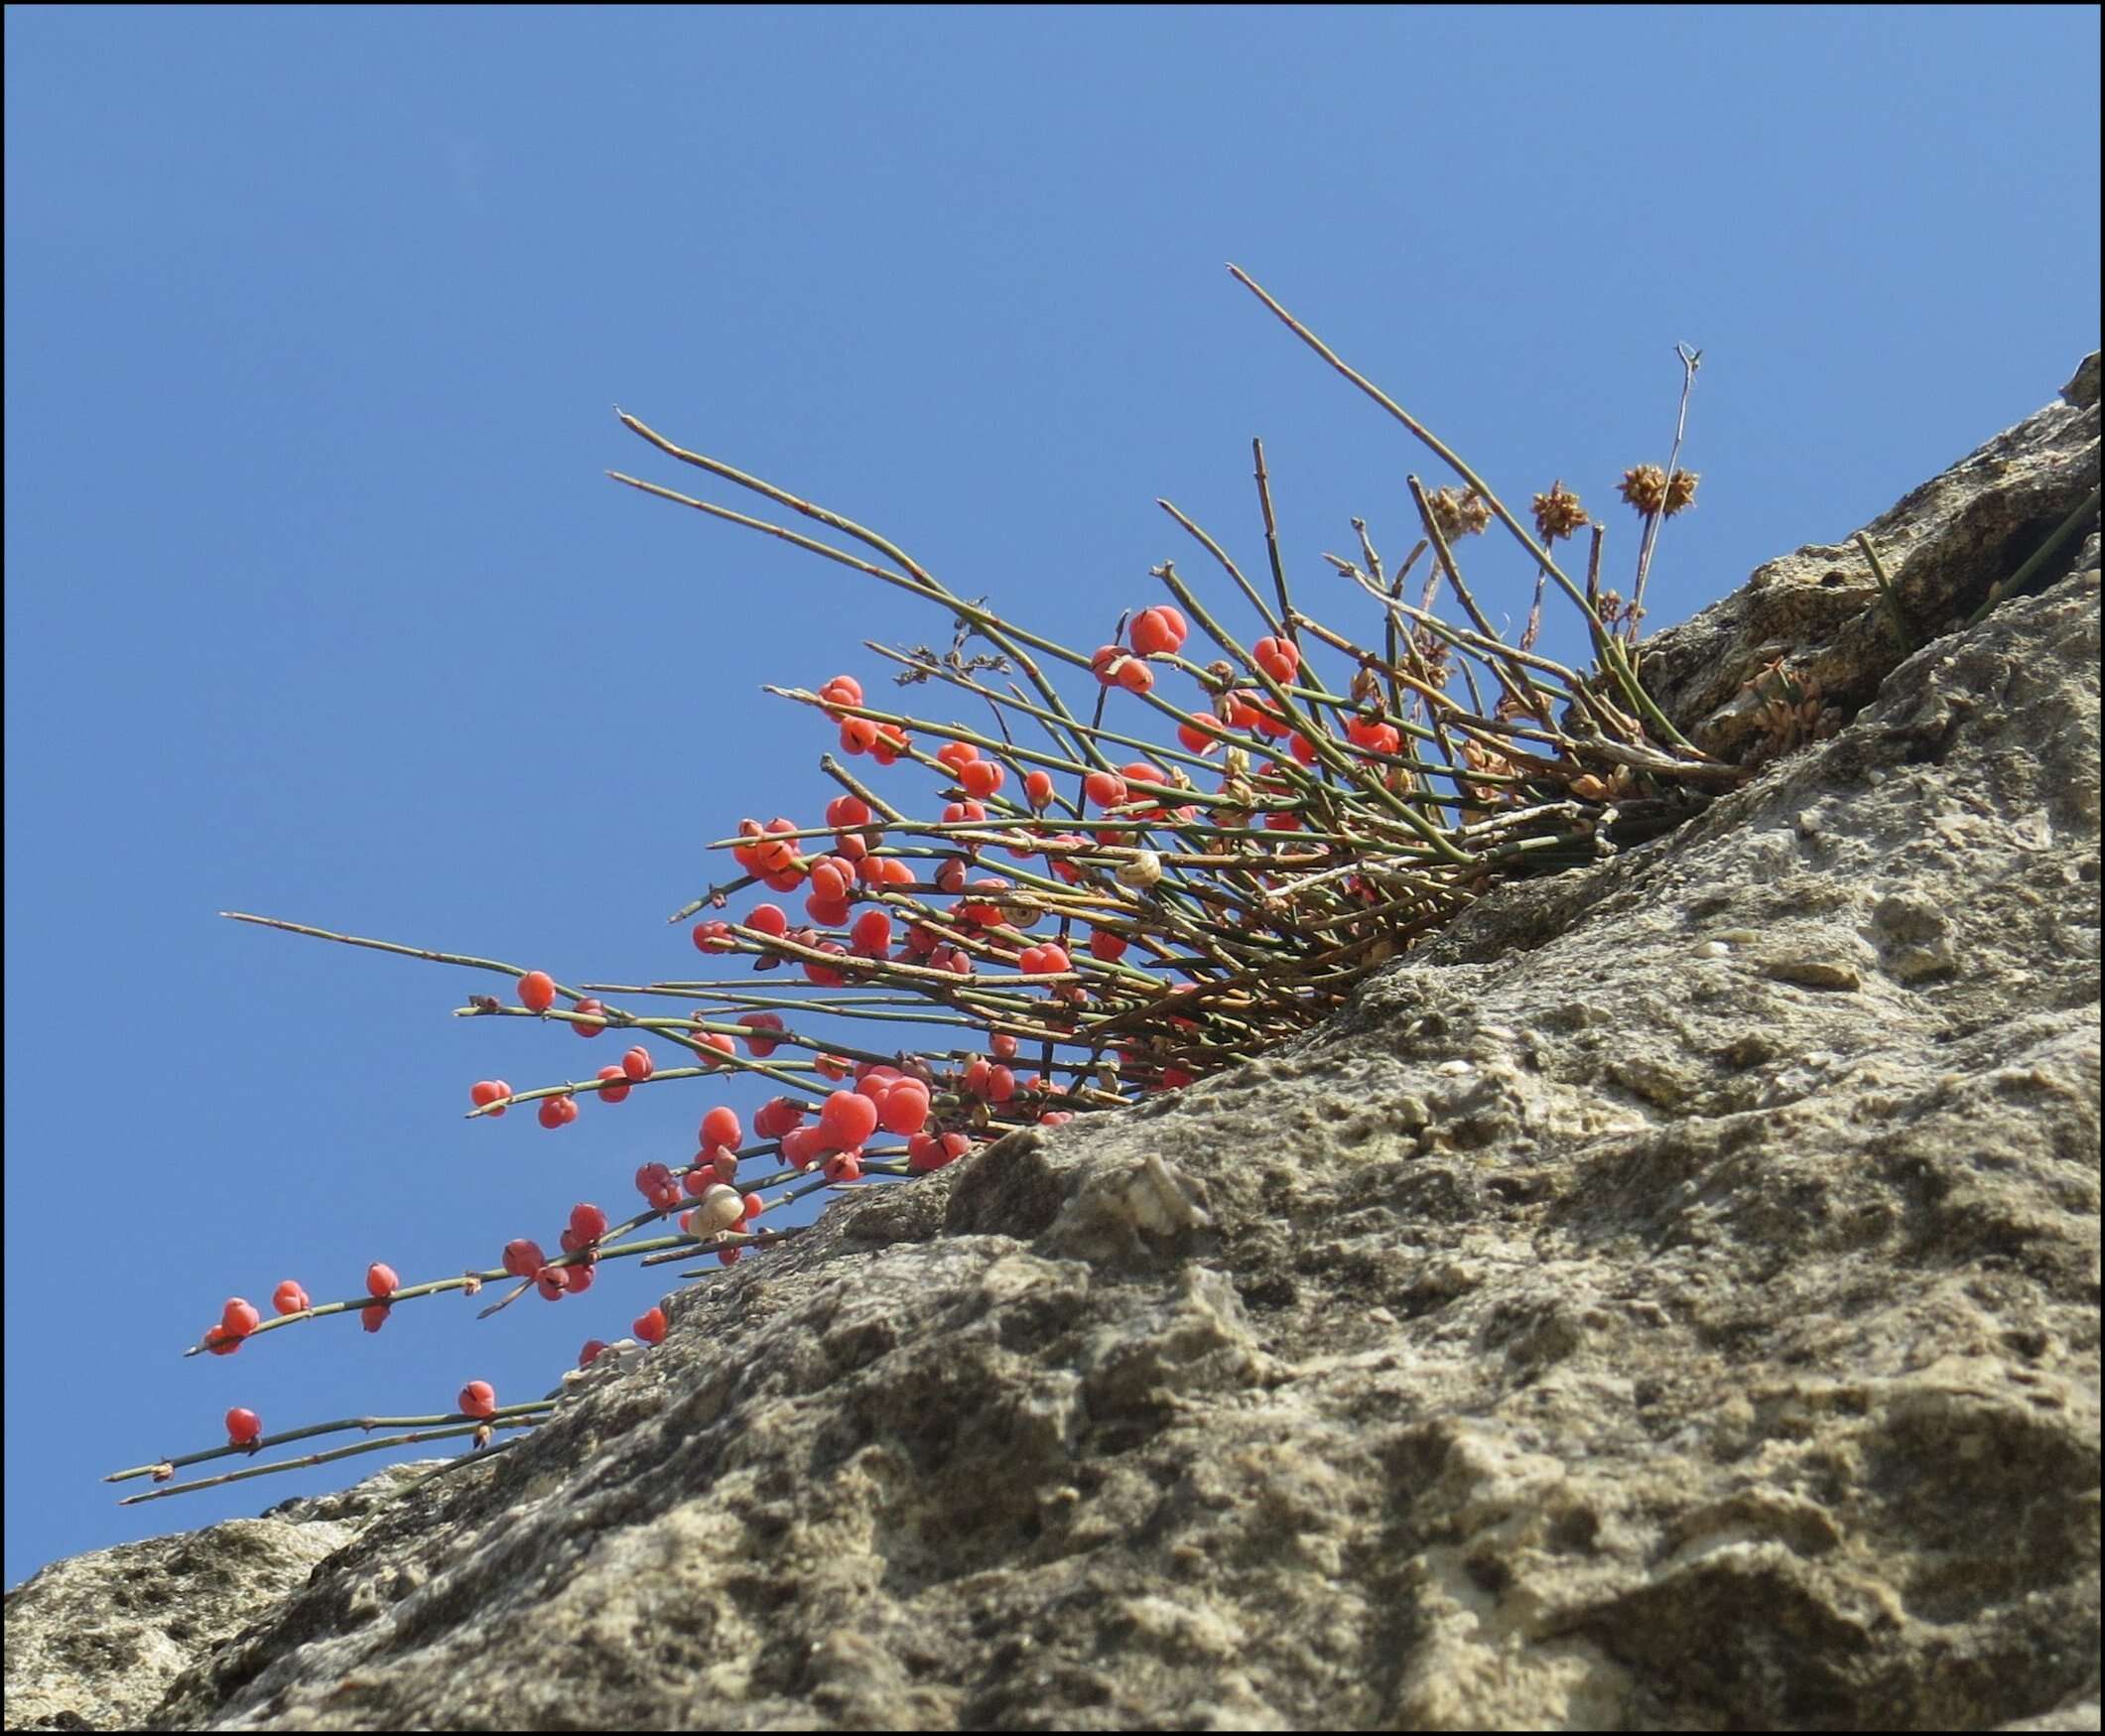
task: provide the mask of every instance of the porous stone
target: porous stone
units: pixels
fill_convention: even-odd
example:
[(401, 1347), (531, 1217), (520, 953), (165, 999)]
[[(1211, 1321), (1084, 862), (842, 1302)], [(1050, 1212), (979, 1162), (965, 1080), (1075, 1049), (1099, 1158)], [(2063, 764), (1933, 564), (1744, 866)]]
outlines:
[[(9, 1727), (67, 1708), (76, 1728), (380, 1729), (698, 1728), (2096, 1728), (2098, 1681), (2099, 1319), (2098, 588), (2094, 543), (1974, 627), (1943, 632), (2097, 476), (2095, 364), (2077, 391), (1908, 497), (1873, 527), (1924, 641), (1903, 656), (1853, 577), (1854, 619), (1795, 556), (1658, 656), (1686, 723), (1719, 716), (1750, 665), (1803, 653), (1846, 715), (1673, 833), (1581, 871), (1506, 887), (1371, 983), (1346, 1016), (1247, 1066), (1122, 1113), (1015, 1135), (929, 1180), (842, 1200), (812, 1232), (671, 1297), (664, 1345), (574, 1394), (516, 1448), (381, 1505), (218, 1622), (120, 1699), (120, 1660), (61, 1651), (62, 1587), (117, 1584), (126, 1549), (53, 1567), (9, 1603)], [(215, 1549), (230, 1526), (137, 1549)]]

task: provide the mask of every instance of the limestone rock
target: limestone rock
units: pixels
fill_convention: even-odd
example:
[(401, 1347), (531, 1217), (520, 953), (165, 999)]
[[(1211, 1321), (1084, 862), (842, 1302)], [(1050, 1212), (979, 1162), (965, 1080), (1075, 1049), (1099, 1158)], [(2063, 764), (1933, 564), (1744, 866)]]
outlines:
[[(1684, 722), (1728, 714), (1749, 660), (1802, 657), (1848, 714), (1676, 832), (1580, 872), (1507, 887), (1371, 984), (1349, 1016), (1244, 1068), (1127, 1112), (1010, 1137), (933, 1179), (843, 1200), (812, 1233), (672, 1297), (670, 1335), (635, 1368), (587, 1385), (517, 1448), (380, 1506), (308, 1575), (287, 1569), (274, 1606), (195, 1618), (204, 1640), (145, 1720), (163, 1729), (2096, 1727), (2099, 1601), (2098, 579), (2094, 541), (1975, 627), (1936, 635), (2096, 483), (2096, 367), (2086, 402), (2053, 405), (1907, 499), (1874, 528), (1925, 641), (1903, 658), (1852, 570), (1833, 588), (1796, 556), (1655, 651)], [(66, 1576), (109, 1586), (130, 1551), (50, 1568), (9, 1605), (9, 1725), (70, 1706), (89, 1728), (136, 1723), (159, 1678), (120, 1702), (102, 1660), (57, 1650)], [(146, 1548), (213, 1548), (226, 1527)]]

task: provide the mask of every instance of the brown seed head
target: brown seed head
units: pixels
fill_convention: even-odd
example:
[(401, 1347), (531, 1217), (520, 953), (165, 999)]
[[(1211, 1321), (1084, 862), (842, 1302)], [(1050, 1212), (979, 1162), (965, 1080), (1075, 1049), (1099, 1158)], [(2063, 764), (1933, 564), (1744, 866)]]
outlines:
[(1693, 504), (1696, 486), (1699, 479), (1699, 473), (1676, 469), (1667, 482), (1663, 510), (1666, 515), (1671, 516)]
[(1564, 489), (1560, 479), (1555, 481), (1548, 493), (1538, 493), (1533, 498), (1533, 513), (1538, 532), (1546, 542), (1567, 538), (1588, 521), (1578, 496)]
[(1650, 515), (1662, 509), (1667, 493), (1667, 480), (1664, 470), (1656, 465), (1642, 465), (1626, 469), (1620, 487), (1620, 492), (1627, 502), (1642, 514)]
[(1433, 517), (1443, 537), (1450, 543), (1464, 536), (1479, 534), (1487, 528), (1491, 520), (1491, 509), (1473, 489), (1463, 492), (1446, 486), (1427, 497)]

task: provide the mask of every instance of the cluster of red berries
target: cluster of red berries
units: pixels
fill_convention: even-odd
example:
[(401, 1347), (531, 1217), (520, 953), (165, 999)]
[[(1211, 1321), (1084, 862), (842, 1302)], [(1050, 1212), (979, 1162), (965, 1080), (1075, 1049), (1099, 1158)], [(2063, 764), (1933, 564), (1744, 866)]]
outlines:
[(505, 1245), (501, 1258), (502, 1269), (510, 1275), (531, 1281), (546, 1299), (559, 1300), (565, 1295), (586, 1292), (594, 1280), (598, 1244), (608, 1230), (609, 1220), (603, 1209), (592, 1203), (581, 1203), (573, 1207), (568, 1224), (560, 1235), (559, 1246), (565, 1261), (553, 1265), (535, 1240), (518, 1237)]

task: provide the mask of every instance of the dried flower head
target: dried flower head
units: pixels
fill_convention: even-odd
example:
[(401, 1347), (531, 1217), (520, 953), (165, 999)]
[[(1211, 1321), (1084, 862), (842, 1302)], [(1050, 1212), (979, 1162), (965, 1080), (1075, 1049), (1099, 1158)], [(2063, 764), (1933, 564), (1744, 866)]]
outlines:
[(1489, 507), (1473, 488), (1463, 493), (1449, 486), (1431, 493), (1428, 497), (1433, 516), (1442, 536), (1451, 543), (1464, 536), (1482, 533), (1488, 526), (1492, 515)]
[(1667, 480), (1664, 470), (1657, 465), (1642, 465), (1626, 469), (1619, 489), (1624, 499), (1642, 514), (1649, 515), (1658, 512), (1664, 504), (1667, 491)]
[(1619, 490), (1628, 503), (1646, 516), (1662, 512), (1672, 515), (1693, 503), (1698, 474), (1677, 468), (1670, 479), (1662, 467), (1655, 465), (1642, 465), (1626, 470)]
[(1567, 538), (1588, 521), (1578, 495), (1565, 490), (1559, 478), (1547, 493), (1539, 493), (1533, 496), (1533, 515), (1538, 532), (1546, 542)]

